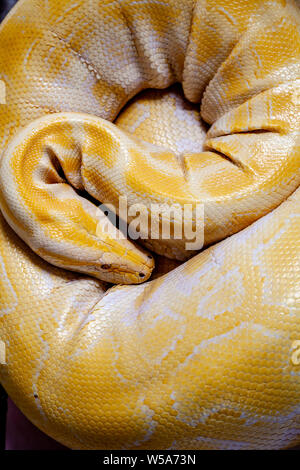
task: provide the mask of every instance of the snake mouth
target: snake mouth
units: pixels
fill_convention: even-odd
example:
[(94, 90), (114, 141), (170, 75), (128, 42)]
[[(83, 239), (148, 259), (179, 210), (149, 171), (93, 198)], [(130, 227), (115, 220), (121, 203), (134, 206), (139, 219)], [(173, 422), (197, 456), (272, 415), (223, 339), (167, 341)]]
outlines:
[[(142, 265), (138, 271), (131, 270), (127, 268), (121, 269), (123, 268), (117, 265), (116, 266), (108, 265), (102, 265), (100, 268), (101, 273), (100, 274), (100, 279), (105, 275), (107, 281), (116, 284), (122, 283), (123, 284), (139, 284), (144, 282), (148, 280), (151, 276), (152, 272), (154, 268), (154, 263), (150, 266)], [(97, 272), (96, 270), (94, 276), (96, 277)]]

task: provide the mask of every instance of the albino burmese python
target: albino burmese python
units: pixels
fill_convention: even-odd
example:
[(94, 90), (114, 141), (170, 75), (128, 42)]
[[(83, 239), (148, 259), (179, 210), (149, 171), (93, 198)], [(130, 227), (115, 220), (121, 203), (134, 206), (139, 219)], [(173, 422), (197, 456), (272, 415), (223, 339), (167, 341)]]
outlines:
[[(292, 0), (21, 0), (2, 24), (0, 32), (0, 77), (6, 87), (6, 103), (0, 106), (1, 163), (0, 168), (0, 262), (0, 338), (6, 346), (6, 363), (0, 366), (1, 383), (18, 406), (40, 429), (71, 448), (102, 449), (171, 449), (282, 448), (300, 443), (300, 365), (291, 359), (300, 334), (300, 161), (299, 135), (300, 113), (300, 12)], [(104, 231), (94, 199), (117, 205), (119, 196), (127, 196), (129, 204), (142, 203), (149, 209), (151, 202), (182, 205), (204, 203), (205, 222), (204, 249), (197, 254), (186, 251), (182, 240), (144, 240), (144, 248)], [(104, 281), (127, 285), (112, 287)]]

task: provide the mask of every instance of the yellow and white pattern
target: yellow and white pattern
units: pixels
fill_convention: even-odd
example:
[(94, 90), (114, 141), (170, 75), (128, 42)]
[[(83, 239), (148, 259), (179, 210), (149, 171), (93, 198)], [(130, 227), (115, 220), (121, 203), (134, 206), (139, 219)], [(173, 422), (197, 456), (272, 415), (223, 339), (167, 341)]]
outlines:
[[(293, 358), (300, 336), (300, 108), (300, 13), (295, 1), (279, 0), (21, 0), (0, 26), (0, 80), (5, 83), (6, 103), (0, 106), (0, 255), (0, 340), (4, 343), (0, 379), (8, 394), (35, 425), (57, 440), (74, 449), (229, 449), (284, 448), (300, 443), (300, 366)], [(130, 204), (203, 204), (205, 209), (204, 249), (199, 253), (186, 253), (183, 240), (144, 240), (145, 248), (101, 230), (104, 219), (95, 205), (84, 197), (84, 190), (99, 201), (117, 204), (119, 197), (126, 196)]]

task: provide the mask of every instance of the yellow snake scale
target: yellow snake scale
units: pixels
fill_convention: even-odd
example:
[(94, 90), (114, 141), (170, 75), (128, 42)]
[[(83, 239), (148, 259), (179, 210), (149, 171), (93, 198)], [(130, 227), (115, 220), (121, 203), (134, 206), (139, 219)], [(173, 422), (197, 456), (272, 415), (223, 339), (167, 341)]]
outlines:
[[(277, 0), (20, 0), (0, 27), (0, 78), (6, 86), (6, 104), (0, 105), (0, 203), (2, 215), (0, 221), (0, 338), (6, 346), (6, 363), (0, 366), (0, 380), (12, 399), (37, 427), (73, 449), (238, 449), (286, 448), (300, 443), (300, 360), (292, 360), (295, 345), (300, 339), (300, 158), (299, 135), (300, 113), (300, 11), (294, 1)], [(130, 204), (166, 203), (204, 205), (205, 216), (204, 248), (197, 253), (186, 253), (182, 240), (145, 240), (142, 248), (128, 240), (118, 240), (104, 231), (94, 200), (115, 204), (120, 196), (127, 196)]]

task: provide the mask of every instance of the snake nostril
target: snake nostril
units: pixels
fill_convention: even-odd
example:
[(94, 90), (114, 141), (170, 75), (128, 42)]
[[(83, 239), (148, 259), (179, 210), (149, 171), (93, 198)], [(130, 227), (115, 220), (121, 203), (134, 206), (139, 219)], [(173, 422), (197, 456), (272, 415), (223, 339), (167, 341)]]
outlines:
[(145, 274), (143, 273), (139, 273), (139, 277), (143, 278), (144, 276), (145, 278)]

